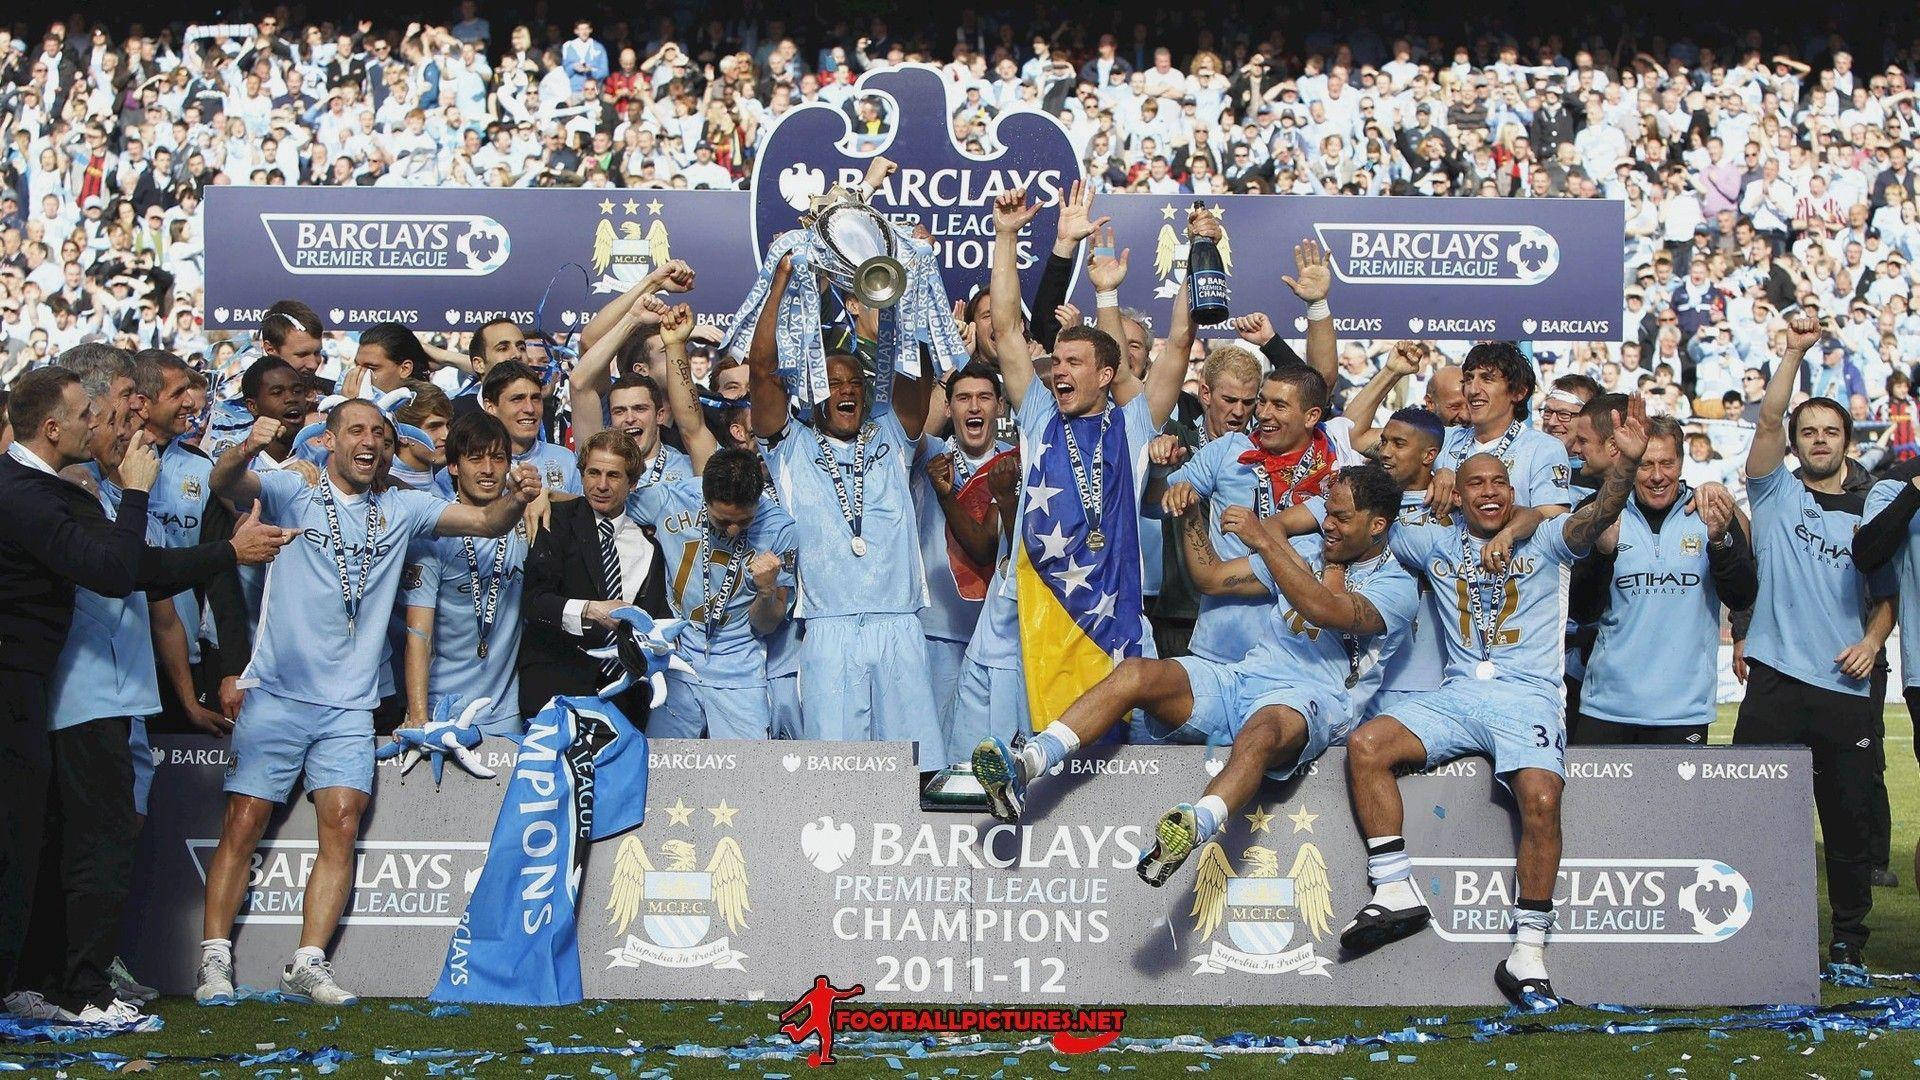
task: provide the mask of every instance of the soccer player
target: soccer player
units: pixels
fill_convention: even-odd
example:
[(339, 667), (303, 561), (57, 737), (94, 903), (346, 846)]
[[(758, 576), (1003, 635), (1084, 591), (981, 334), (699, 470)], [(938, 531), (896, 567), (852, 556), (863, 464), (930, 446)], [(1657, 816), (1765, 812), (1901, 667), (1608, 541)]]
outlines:
[[(637, 484), (644, 486), (664, 480), (684, 480), (696, 475), (687, 454), (663, 444), (661, 436), (669, 405), (658, 382), (642, 370), (623, 370), (620, 379), (607, 383), (613, 358), (627, 349), (636, 336), (657, 334), (669, 308), (651, 291), (628, 303), (586, 351), (570, 377), (575, 442), (579, 442), (607, 426), (601, 408), (603, 393), (611, 425), (632, 437), (641, 450), (643, 462)], [(686, 271), (678, 276), (657, 271), (647, 279), (654, 289), (667, 288), (680, 293), (691, 287), (693, 272), (682, 263), (668, 264)]]
[(1515, 504), (1536, 509), (1547, 517), (1565, 513), (1571, 502), (1569, 488), (1571, 476), (1567, 451), (1557, 438), (1525, 425), (1529, 401), (1537, 385), (1532, 365), (1512, 342), (1483, 342), (1470, 349), (1462, 367), (1468, 426), (1449, 435), (1429, 491), (1431, 502), (1441, 510), (1457, 505), (1456, 470), (1470, 456), (1485, 452), (1500, 460), (1512, 479)]
[[(512, 441), (513, 464), (531, 464), (547, 488), (573, 496), (582, 494), (578, 460), (565, 447), (543, 440), (541, 436), (545, 405), (543, 385), (539, 374), (525, 364), (506, 362), (491, 367), (482, 383), (483, 409), (501, 419)], [(441, 474), (442, 494), (451, 494), (451, 482)]]
[(938, 769), (947, 762), (918, 611), (927, 602), (909, 480), (934, 382), (931, 372), (910, 380), (886, 370), (876, 377), (892, 380), (891, 410), (872, 415), (873, 394), (859, 358), (840, 351), (827, 356), (828, 397), (814, 406), (811, 426), (792, 421), (786, 388), (776, 371), (775, 314), (792, 272), (790, 260), (782, 260), (747, 352), (752, 374), (751, 412), (754, 435), (775, 443), (766, 453), (781, 503), (793, 517), (801, 557), (797, 615), (807, 621), (799, 659), (802, 736), (809, 739), (904, 739), (917, 743), (922, 770)]
[(298, 533), (268, 575), (254, 650), (246, 675), (247, 696), (233, 734), (234, 765), (225, 785), (229, 796), (221, 838), (207, 872), (203, 952), (196, 998), (204, 1002), (233, 994), (230, 930), (245, 893), (249, 863), (273, 811), (301, 780), (314, 798), (320, 850), (306, 886), (300, 947), (282, 977), (282, 990), (327, 1005), (348, 1004), (357, 999), (337, 983), (324, 957), (351, 888), (354, 846), (373, 780), (372, 715), (387, 646), (386, 626), (399, 591), (408, 544), (423, 535), (503, 537), (519, 520), (539, 481), (530, 468), (519, 470), (503, 496), (484, 507), (443, 501), (424, 492), (371, 489), (389, 451), (390, 424), (375, 405), (357, 398), (338, 405), (327, 416), (328, 461), (321, 482), (311, 487), (294, 471), (250, 471), (251, 459), (282, 436), (280, 419), (261, 417), (244, 442), (220, 457), (210, 477), (215, 494), (238, 504), (262, 503), (264, 519)]
[(666, 480), (636, 487), (627, 504), (629, 517), (652, 526), (666, 559), (668, 598), (676, 615), (690, 622), (679, 641), (679, 651), (696, 673), (669, 672), (667, 703), (651, 716), (649, 737), (765, 739), (773, 735), (767, 676), (767, 641), (788, 618), (797, 540), (796, 524), (774, 500), (762, 498), (763, 472), (757, 455), (728, 447), (711, 454), (699, 479)]
[(928, 652), (934, 699), (945, 732), (949, 757), (963, 758), (986, 731), (956, 731), (953, 724), (953, 704), (966, 652), (982, 611), (984, 595), (964, 596), (954, 570), (954, 547), (972, 567), (996, 568), (1001, 536), (999, 508), (989, 503), (983, 520), (976, 520), (957, 505), (957, 496), (994, 456), (1011, 448), (994, 436), (1004, 406), (1000, 376), (986, 363), (972, 362), (948, 378), (945, 391), (952, 428), (952, 442), (931, 435), (924, 437), (913, 475), (913, 492), (929, 603), (919, 614)]
[[(1446, 430), (1438, 417), (1422, 407), (1399, 409), (1375, 434), (1374, 457), (1402, 491), (1397, 524), (1424, 525), (1435, 519), (1426, 503), (1426, 490)], [(1445, 641), (1438, 626), (1448, 616), (1437, 593), (1420, 582), (1421, 606), (1404, 643), (1383, 657), (1377, 694), (1372, 699), (1355, 695), (1352, 702), (1356, 722), (1385, 711), (1407, 695), (1438, 689), (1444, 679)], [(1186, 559), (1198, 587), (1209, 593), (1271, 596), (1254, 574), (1249, 557), (1222, 561), (1208, 534), (1205, 518), (1190, 510), (1183, 526)], [(1274, 520), (1288, 536), (1303, 536), (1319, 531), (1326, 512), (1326, 498), (1318, 497), (1283, 512)]]
[[(149, 496), (147, 514), (157, 533), (156, 544), (181, 549), (199, 544), (209, 513), (211, 459), (185, 436), (204, 400), (195, 386), (193, 369), (173, 354), (160, 350), (143, 350), (135, 356), (135, 390), (146, 402), (142, 424), (152, 445), (160, 449), (160, 473)], [(195, 726), (211, 734), (224, 734), (231, 726), (219, 713), (202, 705), (201, 650), (202, 606), (196, 590), (184, 590), (166, 602), (174, 608), (173, 617), (154, 612), (153, 641), (158, 664), (177, 714)]]
[[(1245, 349), (1230, 345), (1212, 348), (1202, 366), (1199, 393), (1201, 413), (1192, 424), (1176, 415), (1168, 421), (1149, 449), (1152, 481), (1164, 487), (1166, 472), (1218, 438), (1247, 429), (1258, 397), (1262, 373), (1259, 361)], [(1160, 587), (1148, 602), (1158, 655), (1169, 658), (1187, 654), (1200, 607), (1200, 595), (1185, 568), (1181, 530), (1161, 528)], [(1261, 325), (1266, 326), (1265, 316), (1257, 316)], [(1157, 526), (1164, 523), (1143, 517)]]
[[(1876, 708), (1869, 694), (1874, 659), (1892, 630), (1896, 583), (1884, 568), (1869, 578), (1855, 564), (1851, 549), (1865, 509), (1865, 494), (1843, 491), (1852, 420), (1846, 407), (1830, 398), (1810, 397), (1788, 413), (1802, 360), (1823, 334), (1816, 317), (1802, 312), (1789, 318), (1786, 350), (1769, 381), (1745, 466), (1760, 584), (1745, 645), (1747, 685), (1734, 735), (1735, 744), (1801, 744), (1812, 749), (1815, 799), (1823, 840), (1832, 923), (1829, 963), (1861, 967), (1871, 908), (1873, 801), (1868, 777), (1879, 768)], [(1783, 464), (1789, 441), (1803, 471), (1798, 479)]]
[(406, 325), (396, 322), (381, 322), (360, 333), (352, 366), (360, 369), (378, 393), (387, 393), (412, 380), (426, 378), (431, 360), (418, 338)]
[[(456, 717), (471, 702), (486, 697), (492, 704), (476, 721), (485, 735), (518, 736), (523, 728), (516, 671), (521, 631), (521, 596), (529, 544), (524, 521), (500, 539), (459, 536), (422, 537), (413, 541), (403, 582), (407, 634), (403, 656), (408, 726), (424, 726), (434, 715), (440, 698), (452, 698)], [(458, 504), (483, 509), (504, 496), (510, 480), (510, 443), (503, 424), (486, 413), (469, 413), (454, 424), (446, 435), (446, 467), (455, 484)]]
[(1395, 527), (1388, 539), (1394, 555), (1454, 609), (1441, 623), (1447, 638), (1447, 678), (1438, 690), (1405, 698), (1356, 729), (1348, 740), (1349, 783), (1356, 816), (1366, 841), (1373, 898), (1342, 931), (1342, 946), (1355, 953), (1371, 950), (1419, 931), (1431, 917), (1416, 885), (1402, 835), (1404, 815), (1395, 773), (1437, 765), (1467, 754), (1484, 754), (1518, 801), (1521, 817), (1515, 947), (1495, 970), (1496, 984), (1517, 1005), (1554, 997), (1545, 962), (1545, 942), (1554, 921), (1552, 899), (1560, 857), (1559, 805), (1564, 779), (1563, 705), (1560, 701), (1563, 623), (1561, 569), (1585, 553), (1622, 510), (1632, 489), (1635, 465), (1645, 449), (1644, 406), (1637, 401), (1612, 437), (1620, 457), (1598, 497), (1574, 515), (1557, 515), (1509, 552), (1499, 535), (1516, 513), (1516, 495), (1504, 464), (1492, 453), (1475, 453), (1457, 471), (1462, 508), (1451, 523)]
[[(1068, 537), (1057, 523), (1047, 532), (1033, 522), (1049, 514), (1053, 499), (1077, 499), (1084, 521), (1099, 520), (1108, 500), (1126, 497), (1135, 516), (1146, 494), (1149, 443), (1174, 410), (1194, 335), (1187, 305), (1175, 302), (1164, 350), (1143, 383), (1123, 361), (1120, 342), (1126, 336), (1116, 294), (1126, 275), (1128, 250), (1116, 250), (1110, 229), (1097, 242), (1087, 270), (1096, 291), (1098, 327), (1067, 327), (1057, 334), (1051, 364), (1044, 378), (1037, 375), (1021, 313), (1016, 255), (1019, 235), (1041, 207), (1025, 204), (1026, 191), (1015, 189), (996, 199), (992, 294), (996, 349), (1008, 397), (1017, 404), (1022, 474), (1005, 479), (1007, 489), (994, 495), (1004, 515), (1010, 502), (1015, 508), (1006, 525), (1011, 534), (968, 651), (954, 707), (955, 727), (1006, 736), (1032, 730), (1027, 694), (1028, 672), (1020, 632), (1013, 545), (1027, 544), (1028, 556), (1044, 563), (1048, 551), (1067, 554), (1069, 568), (1098, 552), (1107, 541), (1092, 530)], [(1108, 424), (1122, 424), (1126, 458), (1088, 451), (1103, 446)], [(1219, 237), (1221, 227), (1211, 214), (1198, 210), (1188, 217), (1191, 234)], [(1048, 468), (1074, 477), (1072, 492), (1042, 482)], [(1061, 206), (1061, 215), (1088, 213), (1086, 203), (1070, 201)], [(1139, 566), (1136, 554), (1120, 550), (1115, 557)], [(1138, 646), (1151, 655), (1152, 638), (1145, 635)]]
[(1221, 662), (1194, 655), (1171, 660), (1128, 658), (1015, 753), (1000, 738), (986, 738), (974, 753), (974, 766), (997, 819), (1018, 822), (1030, 787), (1050, 770), (1141, 707), (1166, 731), (1170, 741), (1232, 745), (1228, 761), (1196, 803), (1175, 806), (1156, 824), (1156, 844), (1137, 864), (1142, 879), (1158, 887), (1258, 789), (1264, 774), (1290, 776), (1345, 736), (1352, 723), (1351, 695), (1371, 696), (1382, 657), (1400, 645), (1418, 609), (1417, 586), (1386, 549), (1388, 529), (1399, 511), (1400, 490), (1383, 468), (1369, 464), (1344, 470), (1330, 488), (1324, 525), (1318, 537), (1286, 538), (1278, 527), (1243, 505), (1225, 508), (1223, 527), (1259, 557), (1248, 560), (1253, 578), (1278, 599), (1267, 604), (1269, 625), (1254, 650), (1237, 662)]
[(415, 379), (404, 385), (415, 394), (413, 400), (396, 408), (393, 413), (395, 424), (410, 427), (426, 435), (431, 442), (423, 443), (405, 434), (398, 435), (398, 444), (389, 472), (393, 479), (415, 490), (428, 490), (433, 487), (435, 471), (447, 465), (445, 444), (454, 413), (451, 401), (440, 387), (423, 379)]
[(487, 371), (496, 364), (506, 362), (527, 363), (526, 335), (512, 319), (502, 316), (483, 324), (470, 337), (467, 354), (467, 363), (470, 376), (452, 394), (450, 401), (456, 417), (483, 410), (480, 400), (480, 388)]
[[(262, 356), (284, 360), (302, 377), (305, 389), (313, 392), (313, 401), (321, 393), (330, 391), (332, 386), (319, 379), (317, 373), (325, 359), (322, 350), (324, 328), (313, 308), (297, 300), (286, 299), (274, 303), (263, 312), (259, 332), (259, 349)], [(247, 396), (243, 385), (238, 399), (223, 400), (215, 405), (209, 423), (209, 453), (216, 456), (245, 437), (254, 420), (245, 403)], [(302, 424), (296, 421), (292, 431), (297, 432)]]
[[(1605, 607), (1585, 671), (1579, 718), (1571, 740), (1576, 745), (1647, 744), (1703, 745), (1715, 712), (1721, 604), (1738, 611), (1752, 604), (1758, 585), (1754, 556), (1730, 496), (1718, 484), (1696, 493), (1679, 480), (1684, 434), (1677, 420), (1663, 416), (1649, 418), (1647, 447), (1636, 472), (1634, 495), (1613, 529), (1602, 535), (1580, 573), (1603, 582)], [(1591, 421), (1611, 434), (1611, 416)]]
[[(1344, 417), (1322, 420), (1327, 411), (1327, 385), (1317, 372), (1303, 364), (1273, 368), (1261, 383), (1251, 433), (1236, 431), (1210, 442), (1168, 478), (1161, 505), (1164, 515), (1178, 518), (1204, 499), (1210, 504), (1211, 539), (1222, 558), (1233, 559), (1250, 553), (1246, 545), (1222, 529), (1219, 519), (1228, 507), (1251, 507), (1260, 517), (1269, 517), (1327, 491), (1330, 479), (1339, 469), (1366, 461), (1351, 445), (1352, 421)], [(1195, 657), (1230, 665), (1247, 655), (1266, 635), (1269, 601), (1263, 596), (1241, 597), (1204, 594), (1188, 648)]]

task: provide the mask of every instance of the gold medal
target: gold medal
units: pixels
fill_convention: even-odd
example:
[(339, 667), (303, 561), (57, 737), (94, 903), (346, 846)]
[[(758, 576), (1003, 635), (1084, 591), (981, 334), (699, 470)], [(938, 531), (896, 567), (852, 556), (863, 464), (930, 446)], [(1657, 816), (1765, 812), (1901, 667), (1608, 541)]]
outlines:
[(1104, 549), (1106, 542), (1103, 531), (1095, 529), (1089, 533), (1086, 544), (1087, 549), (1096, 553)]

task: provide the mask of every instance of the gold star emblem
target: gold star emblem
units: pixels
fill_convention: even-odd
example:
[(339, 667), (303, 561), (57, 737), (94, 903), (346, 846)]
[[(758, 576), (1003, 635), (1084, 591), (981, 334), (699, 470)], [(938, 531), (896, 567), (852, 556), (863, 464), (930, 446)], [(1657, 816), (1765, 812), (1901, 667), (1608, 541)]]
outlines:
[(1293, 826), (1294, 834), (1302, 831), (1313, 832), (1312, 824), (1320, 815), (1309, 812), (1304, 802), (1296, 813), (1286, 816)]
[(599, 209), (602, 214), (612, 214), (614, 205), (611, 199), (603, 199), (599, 204)]
[(730, 807), (723, 798), (717, 807), (705, 808), (713, 817), (712, 824), (716, 826), (726, 825), (730, 826), (734, 817), (740, 808)]
[(1255, 810), (1245, 816), (1249, 823), (1251, 832), (1270, 832), (1270, 824), (1275, 816), (1263, 807), (1256, 806)]
[(1212, 214), (1218, 219), (1224, 219), (1225, 209), (1223, 205), (1215, 204), (1211, 209)]
[(622, 208), (625, 213), (629, 215), (637, 214), (639, 209), (639, 204), (633, 199), (630, 198), (623, 203)]
[(663, 207), (663, 203), (655, 197), (645, 204), (649, 213), (653, 215), (659, 215)]
[(668, 825), (690, 825), (690, 816), (695, 808), (687, 806), (682, 799), (676, 798), (675, 804), (667, 809), (669, 817)]
[(1174, 219), (1176, 211), (1175, 207), (1170, 204), (1162, 206), (1161, 212), (1164, 220), (1170, 221)]

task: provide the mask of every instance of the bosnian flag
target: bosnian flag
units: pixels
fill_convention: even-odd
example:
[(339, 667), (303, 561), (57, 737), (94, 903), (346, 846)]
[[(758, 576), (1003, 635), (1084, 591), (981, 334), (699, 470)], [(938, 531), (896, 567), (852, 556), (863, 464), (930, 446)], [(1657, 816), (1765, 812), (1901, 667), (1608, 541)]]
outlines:
[[(1089, 469), (1100, 432), (1098, 415), (1070, 421), (1056, 414), (1045, 430), (1044, 444), (1025, 453), (1025, 501), (1015, 555), (1020, 634), (1030, 716), (1039, 727), (1063, 714), (1070, 704), (1113, 669), (1122, 658), (1140, 656), (1143, 630), (1141, 558), (1137, 526), (1139, 501), (1125, 421), (1115, 409), (1099, 455), (1103, 478), (1098, 520), (1090, 522), (1081, 502), (1065, 444), (1063, 425), (1073, 421), (1076, 440)], [(1088, 542), (1095, 527), (1103, 536), (1097, 552)]]

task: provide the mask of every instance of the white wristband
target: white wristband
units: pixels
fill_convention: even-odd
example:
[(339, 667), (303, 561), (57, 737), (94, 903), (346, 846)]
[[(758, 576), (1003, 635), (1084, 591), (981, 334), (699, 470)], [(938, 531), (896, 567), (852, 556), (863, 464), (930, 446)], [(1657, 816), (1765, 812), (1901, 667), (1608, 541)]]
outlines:
[(1097, 308), (1111, 308), (1120, 306), (1117, 289), (1110, 291), (1096, 291), (1095, 300)]
[(1331, 310), (1327, 301), (1323, 299), (1309, 304), (1306, 310), (1306, 318), (1310, 321), (1331, 318)]

